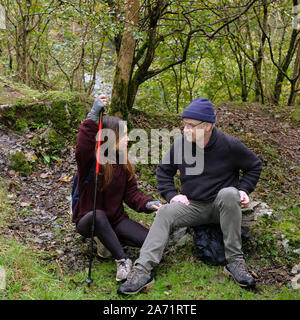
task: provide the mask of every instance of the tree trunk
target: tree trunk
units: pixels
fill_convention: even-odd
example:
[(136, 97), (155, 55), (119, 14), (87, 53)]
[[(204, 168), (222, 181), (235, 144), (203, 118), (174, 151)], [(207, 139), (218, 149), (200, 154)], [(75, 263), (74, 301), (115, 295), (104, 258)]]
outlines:
[[(273, 102), (274, 104), (278, 104), (279, 102), (282, 88), (282, 84), (285, 77), (287, 71), (293, 58), (293, 56), (295, 52), (295, 45), (297, 45), (298, 31), (297, 29), (293, 29), (291, 36), (291, 39), (289, 45), (288, 51), (282, 63), (279, 60), (279, 64), (280, 68), (277, 67), (278, 71), (273, 93)], [(297, 0), (293, 0), (293, 2), (294, 6), (298, 5), (298, 1)], [(273, 62), (273, 58), (272, 57), (272, 62), (275, 63)], [(296, 59), (297, 61), (297, 56)]]
[(136, 42), (133, 33), (134, 29), (138, 22), (139, 0), (128, 0), (127, 7), (127, 17), (125, 27), (125, 31), (122, 37), (121, 42), (120, 48), (117, 59), (117, 63), (116, 68), (113, 85), (111, 103), (109, 114), (116, 115), (126, 120), (128, 116), (128, 107), (127, 103), (128, 95), (128, 89), (132, 71), (132, 67), (135, 51), (135, 46)]
[[(256, 95), (260, 96), (262, 105), (263, 104), (265, 103), (264, 96), (264, 92), (261, 78), (261, 73), (263, 57), (263, 50), (266, 39), (266, 33), (262, 31), (260, 46), (257, 53), (257, 59), (255, 63), (256, 81), (255, 85), (256, 87)], [(267, 27), (268, 13), (268, 6), (267, 1), (263, 0), (263, 22), (262, 26), (265, 31)]]
[(294, 65), (293, 76), (293, 80), (294, 80), (291, 84), (291, 88), (290, 95), (288, 100), (288, 104), (289, 106), (293, 106), (295, 105), (296, 97), (298, 92), (295, 90), (299, 90), (300, 70), (300, 42), (298, 42), (297, 56), (296, 56)]

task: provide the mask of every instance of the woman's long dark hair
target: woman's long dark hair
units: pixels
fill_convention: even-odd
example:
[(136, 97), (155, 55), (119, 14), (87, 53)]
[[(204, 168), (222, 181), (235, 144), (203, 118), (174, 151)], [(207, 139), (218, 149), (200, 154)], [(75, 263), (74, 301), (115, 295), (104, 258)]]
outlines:
[[(119, 139), (122, 138), (125, 132), (125, 124), (127, 123), (120, 118), (115, 116), (105, 116), (103, 117), (102, 128), (105, 129), (110, 129), (114, 131), (116, 138), (116, 146), (117, 160), (120, 151), (118, 150), (119, 146)], [(104, 190), (110, 183), (112, 179), (113, 175), (113, 165), (110, 163), (105, 163), (100, 166), (100, 171), (103, 176), (103, 181), (102, 190)], [(128, 157), (128, 154), (126, 154), (126, 158), (127, 160), (125, 164), (123, 164), (123, 167), (127, 174), (128, 178), (128, 180), (132, 179), (134, 176), (134, 167), (132, 163), (130, 161)]]

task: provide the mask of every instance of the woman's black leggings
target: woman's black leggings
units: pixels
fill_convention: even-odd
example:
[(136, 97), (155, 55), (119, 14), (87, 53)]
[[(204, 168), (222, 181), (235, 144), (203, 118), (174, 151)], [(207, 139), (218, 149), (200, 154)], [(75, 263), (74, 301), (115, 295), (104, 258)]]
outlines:
[[(126, 258), (126, 255), (120, 243), (120, 241), (126, 245), (137, 247), (141, 248), (148, 233), (148, 229), (136, 222), (126, 217), (122, 220), (116, 225), (112, 226), (109, 221), (106, 215), (105, 211), (100, 210), (96, 210), (96, 216), (94, 233), (108, 250), (109, 250), (114, 258), (118, 260), (121, 259)], [(82, 217), (77, 224), (77, 231), (83, 236), (87, 238), (91, 237), (91, 229), (93, 214), (92, 210)]]

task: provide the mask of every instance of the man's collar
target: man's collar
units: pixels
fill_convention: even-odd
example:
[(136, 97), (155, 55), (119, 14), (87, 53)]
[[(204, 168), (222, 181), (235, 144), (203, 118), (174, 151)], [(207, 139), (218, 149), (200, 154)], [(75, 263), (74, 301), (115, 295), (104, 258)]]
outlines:
[(209, 140), (207, 144), (204, 148), (205, 151), (209, 150), (215, 143), (217, 138), (217, 129), (214, 127), (212, 130), (212, 132)]

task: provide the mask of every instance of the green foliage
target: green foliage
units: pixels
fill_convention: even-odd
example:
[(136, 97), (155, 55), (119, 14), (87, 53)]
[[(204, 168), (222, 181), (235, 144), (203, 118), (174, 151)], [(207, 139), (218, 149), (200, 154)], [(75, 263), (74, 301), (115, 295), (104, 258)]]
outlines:
[(300, 122), (300, 107), (299, 107), (295, 109), (291, 112), (291, 116), (292, 120), (295, 124), (299, 124)]
[(25, 156), (21, 151), (18, 151), (11, 155), (12, 166), (11, 166), (13, 170), (17, 171), (20, 175), (25, 176), (27, 176), (31, 174), (32, 170), (32, 168), (30, 164), (27, 160)]
[(30, 140), (30, 144), (33, 148), (37, 154), (42, 154), (46, 163), (50, 163), (50, 156), (54, 156), (56, 154), (60, 154), (62, 150), (65, 146), (66, 144), (66, 140), (62, 135), (58, 134), (55, 130), (50, 128), (46, 128), (46, 130), (42, 130), (42, 132), (38, 135), (31, 141)]
[(150, 170), (148, 166), (147, 167), (142, 165), (141, 165), (139, 166), (140, 168), (139, 172), (141, 175), (141, 180), (146, 181), (151, 185), (153, 186), (157, 186), (157, 183), (155, 173), (155, 167), (154, 170)]
[[(266, 3), (268, 13), (265, 31), (270, 41), (262, 41), (260, 28), (264, 17), (263, 2), (252, 8), (224, 28), (224, 19), (230, 20), (240, 14), (244, 7), (239, 8), (240, 3), (227, 0), (212, 9), (209, 2), (201, 4), (185, 0), (178, 3), (172, 0), (162, 13), (155, 30), (154, 39), (147, 26), (153, 22), (156, 3), (150, 3), (147, 11), (141, 8), (138, 27), (133, 32), (136, 42), (135, 65), (132, 65), (132, 77), (136, 71), (149, 58), (145, 45), (149, 43), (156, 48), (149, 66), (148, 76), (160, 69), (166, 70), (153, 78), (147, 77), (148, 81), (142, 81), (137, 95), (136, 104), (141, 110), (148, 108), (180, 112), (192, 99), (201, 96), (210, 98), (214, 102), (226, 100), (243, 101), (256, 100), (257, 80), (255, 64), (262, 48), (262, 62), (259, 72), (266, 102), (272, 102), (276, 81), (279, 71), (276, 65), (281, 67), (288, 52), (292, 31), (291, 4), (287, 2)], [(7, 10), (11, 24), (7, 36), (0, 32), (0, 44), (2, 51), (0, 63), (3, 67), (2, 73), (7, 76), (13, 73), (20, 81), (42, 90), (54, 89), (92, 93), (93, 85), (91, 79), (95, 71), (103, 78), (113, 74), (117, 53), (126, 20), (126, 5), (120, 4), (116, 6), (105, 1), (80, 1), (60, 3), (56, 6), (49, 0), (34, 4), (24, 0), (20, 0), (18, 4), (10, 1), (3, 4)], [(284, 76), (280, 103), (285, 104), (290, 92), (290, 83)], [(191, 37), (184, 64), (172, 65), (183, 58), (189, 31), (194, 35)], [(285, 74), (292, 79), (295, 60), (294, 56)], [(121, 104), (127, 119), (126, 101), (121, 99)], [(24, 36), (22, 44), (17, 41), (17, 33)], [(119, 103), (113, 103), (113, 112), (118, 111)], [(21, 57), (17, 57), (11, 47), (17, 48)], [(16, 30), (19, 21), (24, 21), (25, 25)], [(100, 83), (101, 91), (105, 91), (104, 84)], [(274, 61), (272, 61), (269, 45), (272, 50)], [(27, 71), (26, 78), (21, 71)], [(0, 100), (7, 101), (4, 96)], [(39, 21), (34, 20), (39, 15)], [(113, 44), (111, 38), (116, 40)], [(24, 12), (29, 12), (27, 17)], [(218, 33), (213, 33), (220, 28)], [(103, 72), (108, 67), (108, 72)]]
[(16, 108), (15, 106), (11, 106), (13, 107), (5, 108), (4, 109), (2, 113), (2, 120), (6, 125), (10, 127), (15, 124), (16, 120)]
[(65, 134), (66, 134), (70, 133), (71, 129), (70, 124), (68, 120), (68, 111), (66, 102), (63, 100), (59, 101), (53, 101), (51, 104), (51, 108), (49, 116), (50, 119), (56, 129), (59, 130)]
[(18, 119), (15, 124), (15, 130), (23, 132), (21, 131), (25, 131), (23, 130), (28, 127), (28, 123), (27, 123), (26, 119), (22, 118), (23, 119)]

